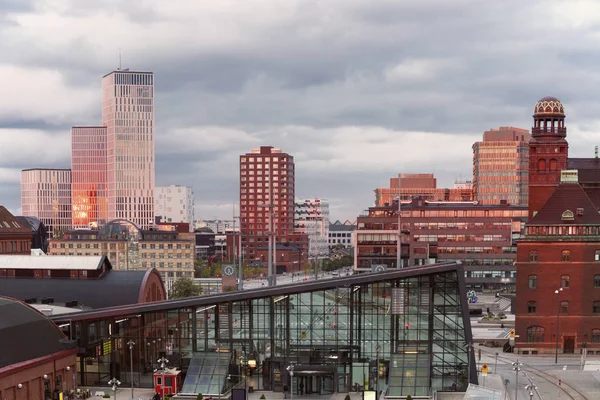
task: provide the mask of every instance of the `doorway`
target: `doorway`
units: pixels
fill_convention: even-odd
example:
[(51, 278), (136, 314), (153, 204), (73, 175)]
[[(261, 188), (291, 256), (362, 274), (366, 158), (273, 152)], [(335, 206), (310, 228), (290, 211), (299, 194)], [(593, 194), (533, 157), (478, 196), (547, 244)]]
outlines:
[(563, 348), (565, 354), (573, 354), (575, 350), (575, 337), (573, 336), (565, 336), (564, 339), (564, 344)]

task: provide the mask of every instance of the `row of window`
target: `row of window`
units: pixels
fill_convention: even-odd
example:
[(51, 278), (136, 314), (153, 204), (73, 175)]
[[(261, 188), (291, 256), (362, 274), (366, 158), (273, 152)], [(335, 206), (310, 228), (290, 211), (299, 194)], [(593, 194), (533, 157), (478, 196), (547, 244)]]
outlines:
[[(153, 243), (151, 244), (142, 243), (140, 248), (144, 249), (148, 248), (153, 249), (157, 248), (160, 249), (181, 249), (185, 247), (185, 249), (191, 249), (191, 244), (184, 244), (186, 245), (178, 244), (159, 244), (157, 245)], [(67, 248), (75, 248), (79, 249), (84, 248), (88, 249), (92, 248), (97, 249), (100, 247), (99, 243), (84, 243), (86, 244), (76, 243), (78, 244), (69, 243), (68, 246), (64, 243), (60, 243), (60, 247), (57, 243), (52, 243), (51, 246), (53, 248)], [(110, 249), (116, 249), (116, 243), (110, 243)], [(119, 246), (123, 248), (123, 245)]]
[[(541, 326), (535, 325), (527, 328), (526, 339), (527, 343), (544, 342), (545, 328)], [(591, 336), (591, 343), (600, 343), (600, 329), (592, 329)]]
[[(570, 262), (571, 260), (572, 252), (569, 250), (562, 250), (561, 255), (561, 261), (564, 262)], [(529, 262), (538, 262), (539, 260), (539, 254), (537, 250), (531, 250), (529, 253)], [(600, 250), (595, 250), (594, 255), (594, 259), (592, 259), (596, 262), (600, 262)]]
[[(537, 284), (538, 276), (536, 275), (529, 275), (528, 278), (528, 288), (531, 289), (535, 289), (537, 288)], [(561, 278), (561, 288), (569, 288), (570, 286), (570, 276), (568, 275), (562, 275)], [(600, 275), (594, 275), (594, 280), (593, 280), (595, 289), (596, 288), (600, 288)]]

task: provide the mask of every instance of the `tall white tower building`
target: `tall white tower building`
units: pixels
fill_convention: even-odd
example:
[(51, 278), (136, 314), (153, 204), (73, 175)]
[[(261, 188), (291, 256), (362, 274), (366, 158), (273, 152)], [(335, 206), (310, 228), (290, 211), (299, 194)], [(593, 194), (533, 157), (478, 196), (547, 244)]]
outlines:
[(194, 207), (194, 192), (192, 188), (187, 186), (173, 185), (164, 187), (155, 187), (155, 213), (156, 217), (160, 217), (160, 222), (181, 222), (190, 224), (190, 231), (193, 231), (195, 218)]
[(155, 155), (154, 140), (154, 76), (152, 72), (141, 72), (125, 70), (118, 70), (105, 75), (102, 80), (102, 124), (106, 126), (107, 178), (108, 219), (127, 219), (146, 229), (154, 224)]
[(327, 200), (323, 199), (313, 198), (314, 199), (299, 200), (297, 199), (295, 205), (295, 231), (308, 234), (309, 244), (309, 258), (320, 257), (329, 257), (329, 251), (328, 239), (329, 233), (329, 204)]

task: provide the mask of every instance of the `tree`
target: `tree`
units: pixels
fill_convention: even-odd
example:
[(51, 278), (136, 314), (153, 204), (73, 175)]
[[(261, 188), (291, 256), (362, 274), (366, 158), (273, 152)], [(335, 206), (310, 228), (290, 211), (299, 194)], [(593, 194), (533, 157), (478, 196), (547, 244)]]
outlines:
[(190, 278), (186, 277), (181, 277), (174, 282), (169, 293), (169, 298), (171, 299), (188, 297), (195, 296), (202, 294), (202, 288), (194, 284), (194, 283)]

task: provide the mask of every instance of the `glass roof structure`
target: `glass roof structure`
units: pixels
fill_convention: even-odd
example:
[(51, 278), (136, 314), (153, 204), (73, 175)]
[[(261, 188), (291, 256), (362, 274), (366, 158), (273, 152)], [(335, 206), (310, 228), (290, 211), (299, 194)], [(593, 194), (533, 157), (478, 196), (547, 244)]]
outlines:
[[(285, 385), (296, 394), (303, 395), (370, 390), (382, 391), (388, 396), (432, 396), (437, 391), (466, 391), (468, 383), (477, 383), (474, 358), (468, 361), (466, 344), (472, 341), (462, 266), (453, 262), (430, 266), (404, 269), (266, 288), (96, 310), (53, 317), (67, 334), (79, 340), (81, 350), (79, 356), (83, 370), (79, 372), (81, 385), (98, 385), (120, 372), (119, 378), (124, 384), (132, 379), (138, 386), (152, 386), (151, 373), (160, 357), (168, 357), (170, 366), (180, 368), (185, 382), (177, 391), (188, 394), (220, 395), (239, 385), (258, 390), (281, 391)], [(132, 366), (126, 342), (135, 341)]]

